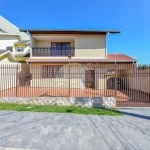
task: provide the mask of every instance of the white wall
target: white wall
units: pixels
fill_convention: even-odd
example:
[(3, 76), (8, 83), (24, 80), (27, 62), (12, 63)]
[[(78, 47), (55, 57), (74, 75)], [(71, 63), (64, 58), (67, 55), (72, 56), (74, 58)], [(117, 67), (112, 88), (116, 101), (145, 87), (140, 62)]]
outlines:
[(32, 37), (31, 36), (32, 40), (32, 45), (31, 43), (32, 47), (37, 47), (36, 42), (36, 40)]
[(12, 64), (8, 63), (10, 64), (6, 63), (0, 63), (0, 91), (6, 89), (14, 87), (16, 87), (16, 75), (17, 69), (16, 71), (16, 66), (20, 64), (16, 63), (10, 63)]
[[(2, 63), (1, 61), (0, 66), (0, 91), (11, 88), (16, 88), (16, 84), (17, 86), (21, 85), (25, 78), (26, 73), (30, 72), (29, 71), (29, 66), (27, 64), (15, 63)], [(13, 95), (15, 93), (10, 93), (8, 90), (6, 94), (5, 90), (3, 93), (2, 91), (2, 96), (9, 97)], [(16, 80), (16, 79), (18, 79), (17, 83)], [(18, 65), (18, 70), (17, 68)]]
[(17, 36), (7, 35), (0, 35), (0, 50), (6, 50), (6, 47), (13, 46), (13, 54), (15, 51), (14, 46), (14, 42), (17, 42), (18, 40)]

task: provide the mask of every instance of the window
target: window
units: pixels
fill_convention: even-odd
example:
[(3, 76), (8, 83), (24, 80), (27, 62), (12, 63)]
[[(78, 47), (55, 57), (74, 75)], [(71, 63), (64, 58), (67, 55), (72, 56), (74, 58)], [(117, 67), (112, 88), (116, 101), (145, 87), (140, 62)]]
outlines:
[(45, 65), (43, 66), (42, 67), (42, 77), (45, 78), (56, 78), (54, 77), (62, 78), (64, 73), (63, 72), (63, 66), (49, 66)]
[(13, 51), (13, 47), (11, 45), (10, 47), (6, 47), (6, 50), (10, 50), (12, 52)]
[(24, 51), (24, 47), (17, 47), (17, 52), (23, 52)]
[(61, 43), (57, 42), (54, 43), (53, 41), (51, 44), (52, 51), (52, 55), (55, 56), (68, 56), (71, 52), (71, 43), (69, 42), (65, 42)]

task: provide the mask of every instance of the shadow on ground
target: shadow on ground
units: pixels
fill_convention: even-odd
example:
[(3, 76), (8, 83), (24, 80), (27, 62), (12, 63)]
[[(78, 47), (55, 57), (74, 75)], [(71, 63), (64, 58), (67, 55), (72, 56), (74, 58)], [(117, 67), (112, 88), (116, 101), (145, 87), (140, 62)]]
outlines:
[(122, 111), (122, 108), (120, 111), (125, 115), (126, 115), (139, 118), (143, 119), (150, 120), (150, 116), (146, 116), (146, 115), (139, 114), (128, 112)]

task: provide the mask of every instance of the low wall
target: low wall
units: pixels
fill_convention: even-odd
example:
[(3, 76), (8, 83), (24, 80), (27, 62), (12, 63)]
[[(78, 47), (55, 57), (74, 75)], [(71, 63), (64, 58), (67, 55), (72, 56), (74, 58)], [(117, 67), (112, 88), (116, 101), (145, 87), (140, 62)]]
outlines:
[(101, 107), (112, 108), (116, 107), (116, 98), (114, 97), (107, 97), (91, 98), (87, 97), (83, 98), (64, 97), (45, 97), (29, 98), (23, 98), (14, 97), (10, 98), (0, 98), (0, 102), (14, 103), (23, 104), (27, 104), (44, 105), (53, 105), (68, 106), (72, 106), (89, 107)]

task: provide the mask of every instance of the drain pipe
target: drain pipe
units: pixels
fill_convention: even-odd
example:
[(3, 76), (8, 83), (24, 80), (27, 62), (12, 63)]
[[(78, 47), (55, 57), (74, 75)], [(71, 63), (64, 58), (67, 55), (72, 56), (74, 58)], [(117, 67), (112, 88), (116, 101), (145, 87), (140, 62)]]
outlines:
[(138, 61), (136, 64), (136, 90), (139, 90), (139, 84), (138, 79), (139, 81), (138, 76)]
[(30, 31), (25, 32), (30, 36), (30, 57), (32, 57), (32, 37), (30, 33), (28, 32)]

